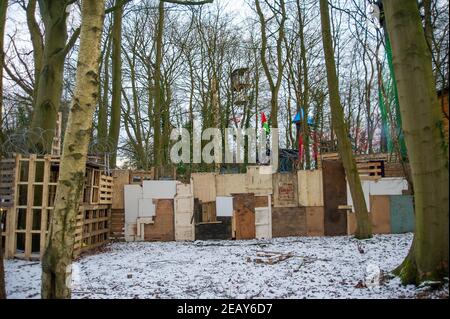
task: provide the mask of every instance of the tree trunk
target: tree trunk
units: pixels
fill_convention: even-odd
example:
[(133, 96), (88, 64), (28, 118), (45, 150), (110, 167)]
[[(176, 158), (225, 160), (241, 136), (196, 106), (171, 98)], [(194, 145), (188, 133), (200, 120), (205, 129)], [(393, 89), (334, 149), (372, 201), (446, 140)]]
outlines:
[(8, 0), (3, 0), (0, 6), (0, 145), (3, 141), (3, 73), (4, 53), (4, 37), (6, 20), (6, 16), (8, 5)]
[(440, 112), (432, 69), (431, 54), (428, 48), (416, 1), (384, 1), (384, 6), (387, 30), (392, 43), (393, 61), (399, 97), (401, 115), (403, 120), (402, 125), (408, 150), (414, 188), (415, 210), (415, 233), (414, 242), (406, 259), (395, 271), (401, 278), (404, 283), (419, 283), (430, 280), (435, 280), (439, 281), (448, 276), (449, 232), (449, 176), (447, 148), (443, 131), (442, 116)]
[[(3, 141), (3, 116), (2, 118), (3, 110), (3, 79), (4, 45), (4, 36), (6, 20), (6, 16), (8, 5), (8, 0), (3, 0), (0, 6), (0, 146)], [(3, 256), (2, 237), (1, 235), (2, 229), (0, 229), (0, 299), (5, 299), (6, 297), (4, 274)], [(2, 219), (2, 213), (0, 210), (0, 222)], [(0, 154), (0, 160), (2, 155)]]
[(87, 153), (94, 111), (98, 95), (100, 47), (104, 16), (104, 0), (83, 0), (82, 5), (82, 14), (81, 37), (77, 68), (76, 85), (66, 131), (60, 167), (60, 172), (53, 214), (47, 239), (46, 248), (42, 260), (42, 288), (41, 292), (42, 298), (71, 298), (71, 293), (70, 285), (71, 281), (71, 267), (75, 234), (75, 226), (80, 200), (83, 190)]
[(107, 141), (108, 133), (108, 116), (109, 94), (109, 89), (108, 91), (110, 81), (109, 68), (109, 64), (111, 52), (112, 41), (112, 37), (109, 32), (105, 52), (103, 59), (104, 63), (104, 78), (102, 79), (103, 83), (103, 89), (98, 91), (102, 91), (99, 97), (98, 121), (97, 125), (99, 143), (103, 143)]
[(39, 0), (39, 6), (45, 29), (45, 37), (42, 67), (40, 71), (35, 103), (31, 125), (31, 130), (33, 133), (30, 138), (30, 142), (38, 147), (41, 152), (50, 153), (56, 125), (57, 115), (59, 110), (62, 92), (64, 64), (66, 53), (67, 30), (66, 19), (68, 15), (66, 11), (66, 1), (61, 1)]
[(112, 169), (116, 167), (117, 148), (120, 130), (121, 108), (121, 103), (122, 73), (121, 48), (122, 16), (123, 18), (123, 0), (116, 0), (115, 3), (116, 9), (114, 12), (114, 18), (112, 34), (112, 43), (113, 47), (112, 56), (112, 98), (111, 113), (108, 143), (111, 149), (109, 149), (110, 157), (109, 165)]
[(338, 79), (336, 73), (336, 68), (334, 58), (334, 51), (331, 37), (329, 11), (327, 0), (320, 0), (320, 7), (322, 31), (322, 36), (326, 66), (329, 92), (332, 126), (335, 132), (338, 143), (339, 154), (342, 159), (345, 172), (353, 201), (354, 209), (356, 214), (357, 226), (355, 236), (360, 239), (371, 237), (372, 231), (360, 178), (358, 173), (355, 160), (353, 156), (351, 144), (348, 135), (348, 131), (344, 121), (343, 109), (340, 101), (339, 94)]
[(163, 160), (163, 156), (161, 133), (161, 119), (162, 103), (163, 99), (162, 95), (161, 78), (162, 50), (162, 46), (164, 23), (164, 2), (159, 0), (159, 5), (158, 10), (159, 14), (158, 19), (156, 41), (156, 48), (155, 71), (155, 76), (154, 83), (155, 87), (154, 116), (154, 162), (156, 166), (161, 165)]

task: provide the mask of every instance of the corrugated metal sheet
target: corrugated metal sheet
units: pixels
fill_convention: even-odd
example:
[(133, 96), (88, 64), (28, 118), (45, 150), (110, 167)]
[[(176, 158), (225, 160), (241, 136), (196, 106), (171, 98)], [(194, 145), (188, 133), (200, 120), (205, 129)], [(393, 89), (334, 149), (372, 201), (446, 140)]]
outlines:
[(216, 195), (216, 186), (215, 179), (216, 173), (191, 173), (191, 183), (193, 184), (194, 196), (196, 198), (203, 202), (210, 202), (215, 201)]
[(398, 233), (413, 232), (415, 227), (415, 220), (413, 204), (413, 196), (409, 195), (390, 195), (391, 229), (391, 233)]
[(231, 196), (231, 193), (247, 193), (246, 180), (246, 174), (220, 174), (216, 176), (216, 196)]
[(298, 170), (298, 190), (299, 206), (323, 206), (323, 193), (322, 170), (321, 169), (317, 170)]

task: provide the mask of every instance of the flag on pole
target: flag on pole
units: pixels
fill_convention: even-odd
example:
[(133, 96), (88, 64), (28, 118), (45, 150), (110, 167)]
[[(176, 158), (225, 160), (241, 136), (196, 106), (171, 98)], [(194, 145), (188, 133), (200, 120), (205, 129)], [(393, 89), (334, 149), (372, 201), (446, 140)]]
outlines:
[(261, 112), (262, 126), (262, 127), (266, 133), (267, 134), (271, 133), (270, 132), (270, 129), (266, 116), (264, 112)]

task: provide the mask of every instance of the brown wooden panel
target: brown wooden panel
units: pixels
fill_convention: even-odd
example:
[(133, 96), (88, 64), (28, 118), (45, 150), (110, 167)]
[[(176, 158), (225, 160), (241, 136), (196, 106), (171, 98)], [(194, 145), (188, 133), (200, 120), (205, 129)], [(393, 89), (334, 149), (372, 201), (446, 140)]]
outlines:
[(144, 239), (150, 241), (170, 241), (175, 240), (174, 229), (174, 203), (173, 199), (159, 199), (154, 201), (156, 207), (155, 211), (154, 224), (148, 224), (144, 225)]
[(344, 169), (341, 161), (323, 160), (322, 164), (323, 178), (324, 202), (324, 231), (325, 235), (330, 236), (347, 235), (347, 215), (345, 211), (337, 209), (339, 205), (346, 205), (347, 200), (346, 193), (346, 182)]
[(310, 207), (305, 207), (306, 209), (306, 231), (308, 236), (323, 236), (324, 234), (324, 207), (318, 206), (317, 207), (309, 206)]
[(371, 195), (370, 198), (370, 215), (372, 215), (372, 221), (373, 233), (378, 234), (387, 234), (391, 233), (390, 205), (390, 196), (386, 195)]
[(255, 196), (255, 208), (264, 207), (268, 207), (268, 196)]
[(113, 186), (112, 209), (124, 209), (124, 185), (129, 184), (129, 171), (127, 170), (113, 170), (112, 173), (113, 179), (114, 181)]
[(235, 220), (235, 239), (252, 239), (256, 237), (255, 216), (255, 200), (253, 192), (248, 194), (232, 194), (233, 198), (233, 216)]
[(272, 207), (272, 236), (275, 237), (302, 236), (306, 236), (306, 222), (305, 207)]
[(209, 202), (207, 203), (203, 203), (201, 204), (202, 208), (202, 217), (201, 221), (204, 222), (213, 222), (217, 220), (216, 217), (216, 202)]

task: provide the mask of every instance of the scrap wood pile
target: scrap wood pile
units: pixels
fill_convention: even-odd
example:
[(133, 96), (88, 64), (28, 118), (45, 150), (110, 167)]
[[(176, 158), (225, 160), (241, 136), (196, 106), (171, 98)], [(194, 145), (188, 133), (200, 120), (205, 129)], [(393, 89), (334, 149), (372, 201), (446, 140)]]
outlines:
[(247, 257), (247, 261), (250, 262), (252, 261), (256, 263), (260, 263), (269, 264), (271, 265), (285, 260), (294, 256), (295, 255), (291, 252), (285, 253), (279, 252), (261, 251), (257, 251), (256, 254), (257, 257), (253, 258), (249, 257)]

